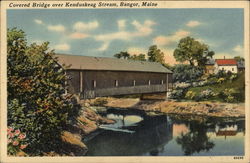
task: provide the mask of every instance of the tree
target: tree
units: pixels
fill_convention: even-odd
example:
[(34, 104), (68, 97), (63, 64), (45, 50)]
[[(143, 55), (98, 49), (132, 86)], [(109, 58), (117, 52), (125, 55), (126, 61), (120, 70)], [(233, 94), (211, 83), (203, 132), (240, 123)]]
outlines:
[(38, 45), (34, 43), (28, 46), (26, 41), (25, 34), (22, 30), (18, 30), (15, 28), (7, 30), (7, 73), (8, 83), (7, 87), (8, 93), (8, 126), (19, 129), (27, 135), (26, 137), (29, 144), (25, 151), (30, 153), (40, 154), (45, 151), (55, 150), (55, 148), (58, 144), (61, 132), (64, 127), (69, 121), (68, 115), (72, 113), (73, 109), (72, 98), (64, 94), (66, 77), (63, 67), (57, 63), (57, 60), (54, 56), (54, 51), (49, 51), (48, 42)]
[(133, 55), (129, 57), (129, 59), (134, 60), (142, 61), (146, 61), (146, 59), (145, 54), (140, 54), (138, 55)]
[(148, 54), (147, 53), (148, 57), (148, 61), (154, 62), (158, 62), (162, 64), (163, 64), (165, 63), (164, 58), (164, 53), (159, 49), (158, 49), (156, 45), (153, 45), (149, 47)]
[(214, 54), (214, 52), (213, 51), (209, 51), (209, 49), (208, 45), (201, 43), (193, 38), (189, 37), (185, 37), (187, 38), (182, 38), (179, 42), (177, 47), (174, 51), (174, 56), (176, 60), (176, 61), (183, 62), (188, 61), (192, 67), (193, 66), (194, 66), (196, 62), (200, 67), (204, 67), (206, 62), (207, 62), (208, 58), (211, 58)]
[(240, 56), (235, 56), (234, 59), (238, 62), (242, 62), (246, 60), (242, 57)]
[(124, 59), (129, 59), (130, 55), (129, 53), (125, 51), (126, 52), (121, 51), (121, 52), (114, 55), (114, 57), (118, 58), (119, 59), (123, 58)]

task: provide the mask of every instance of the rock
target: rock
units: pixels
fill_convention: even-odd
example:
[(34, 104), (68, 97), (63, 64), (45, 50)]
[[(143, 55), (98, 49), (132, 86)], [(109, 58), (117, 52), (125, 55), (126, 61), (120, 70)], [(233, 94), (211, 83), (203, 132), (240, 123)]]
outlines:
[(25, 152), (21, 151), (20, 151), (15, 155), (22, 157), (28, 156)]
[(83, 116), (77, 118), (80, 122), (78, 125), (81, 130), (82, 128), (82, 131), (86, 134), (88, 134), (98, 129), (98, 127), (95, 121), (93, 121)]
[(78, 134), (73, 134), (67, 131), (64, 131), (61, 136), (62, 140), (67, 143), (80, 146), (82, 148), (87, 148), (85, 144), (81, 141), (82, 137)]
[(100, 116), (99, 119), (99, 123), (102, 124), (112, 124), (116, 122), (116, 121), (111, 119), (105, 118)]
[(69, 155), (73, 155), (78, 156), (85, 155), (88, 149), (86, 145), (82, 142), (82, 137), (78, 134), (73, 134), (67, 131), (64, 131), (61, 136), (61, 138), (63, 142), (62, 147), (63, 145), (63, 152), (68, 154)]
[(84, 102), (84, 107), (90, 107), (90, 103), (86, 102)]

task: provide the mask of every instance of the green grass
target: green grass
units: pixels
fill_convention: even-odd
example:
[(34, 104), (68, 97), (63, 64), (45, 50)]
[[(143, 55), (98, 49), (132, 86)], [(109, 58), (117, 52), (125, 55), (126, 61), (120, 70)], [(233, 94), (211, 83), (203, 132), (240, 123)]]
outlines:
[[(227, 80), (220, 84), (215, 84), (206, 86), (198, 87), (193, 87), (188, 89), (187, 91), (192, 91), (196, 93), (194, 94), (198, 94), (204, 90), (209, 89), (211, 89), (214, 93), (218, 93), (222, 92), (226, 89), (234, 88), (236, 90), (240, 91), (241, 95), (243, 99), (242, 99), (244, 102), (245, 90), (245, 75), (246, 74), (242, 73), (233, 81)], [(224, 100), (217, 97), (214, 97), (208, 100), (222, 101)]]

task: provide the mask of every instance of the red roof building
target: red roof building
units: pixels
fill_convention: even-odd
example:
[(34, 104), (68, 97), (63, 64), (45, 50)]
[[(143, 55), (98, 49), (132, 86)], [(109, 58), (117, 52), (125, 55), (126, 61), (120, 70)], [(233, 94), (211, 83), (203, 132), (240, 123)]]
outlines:
[(222, 65), (220, 66), (224, 65), (222, 66), (231, 65), (237, 65), (237, 61), (234, 59), (216, 59), (215, 61), (219, 66)]

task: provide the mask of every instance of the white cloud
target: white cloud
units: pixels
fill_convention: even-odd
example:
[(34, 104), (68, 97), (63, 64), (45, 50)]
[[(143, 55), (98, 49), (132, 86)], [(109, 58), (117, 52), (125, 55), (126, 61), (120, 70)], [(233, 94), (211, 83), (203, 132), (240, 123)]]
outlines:
[(108, 42), (104, 42), (106, 43), (103, 43), (101, 47), (96, 50), (100, 51), (104, 51), (108, 49), (110, 43)]
[(117, 32), (113, 33), (103, 34), (95, 36), (95, 39), (98, 41), (109, 42), (115, 40), (130, 40), (130, 37), (128, 32), (122, 31), (121, 32)]
[(48, 27), (48, 30), (57, 32), (61, 32), (65, 31), (65, 27), (63, 25), (59, 24), (60, 25), (48, 25), (47, 29)]
[(72, 39), (83, 39), (89, 37), (89, 35), (84, 33), (76, 32), (73, 33), (68, 36)]
[[(137, 37), (142, 37), (150, 35), (153, 31), (152, 26), (156, 23), (150, 20), (145, 20), (143, 24), (135, 20), (131, 23), (135, 28), (137, 30), (133, 31), (127, 31), (123, 30), (111, 33), (103, 34), (94, 36), (94, 39), (98, 41), (102, 41), (104, 43), (100, 49), (99, 47), (99, 50), (104, 49), (106, 50), (111, 42), (115, 40), (119, 40), (128, 41), (133, 39)], [(122, 23), (118, 21), (118, 28), (124, 25), (126, 24), (122, 22)], [(104, 47), (106, 48), (101, 48)]]
[(186, 26), (191, 27), (195, 27), (200, 25), (201, 23), (198, 21), (197, 21), (191, 20), (193, 21), (189, 21), (186, 25)]
[(126, 20), (122, 19), (123, 20), (118, 20), (118, 22), (117, 20), (118, 28), (121, 32), (121, 30), (125, 30), (126, 24)]
[(143, 21), (145, 22), (142, 24), (135, 20), (136, 21), (134, 21), (130, 24), (134, 25), (137, 30), (137, 32), (131, 33), (131, 36), (137, 37), (138, 36), (146, 36), (151, 34), (153, 30), (151, 27), (156, 24), (156, 23), (150, 20)]
[(38, 19), (34, 19), (34, 22), (37, 24), (43, 24), (43, 21)]
[(55, 49), (57, 50), (66, 51), (70, 50), (70, 45), (65, 43), (63, 44), (59, 44), (55, 45)]
[(96, 29), (99, 25), (98, 21), (94, 21), (90, 22), (87, 23), (78, 21), (79, 22), (77, 22), (73, 25), (73, 29), (77, 31), (84, 31)]
[(172, 43), (178, 42), (181, 38), (186, 37), (191, 34), (190, 33), (189, 31), (182, 30), (178, 30), (178, 31), (173, 34), (174, 35), (167, 36), (161, 35), (154, 38), (153, 43), (157, 45), (168, 45)]
[(240, 45), (238, 45), (234, 47), (233, 50), (234, 52), (239, 53), (243, 53), (244, 50), (242, 46)]

